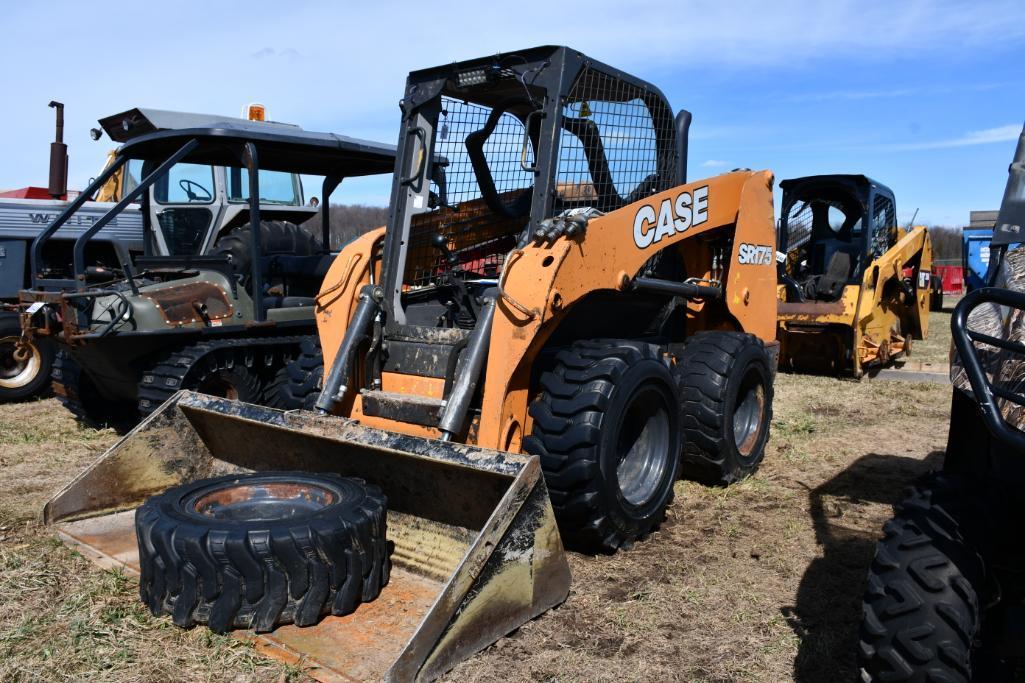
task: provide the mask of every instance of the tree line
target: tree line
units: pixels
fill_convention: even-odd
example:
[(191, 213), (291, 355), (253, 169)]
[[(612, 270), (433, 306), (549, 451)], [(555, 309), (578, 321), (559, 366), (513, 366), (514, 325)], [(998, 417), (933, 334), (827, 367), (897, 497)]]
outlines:
[[(334, 205), (330, 206), (329, 223), (331, 227), (331, 248), (336, 250), (357, 237), (374, 228), (380, 227), (386, 224), (388, 216), (388, 208), (357, 204), (349, 205)], [(321, 224), (321, 217), (319, 213), (303, 225), (314, 234), (320, 236)]]
[[(350, 205), (331, 205), (330, 210), (332, 249), (338, 248), (371, 229), (385, 225), (388, 217), (388, 209), (383, 207), (354, 204)], [(937, 261), (953, 261), (960, 262), (962, 247), (961, 228), (946, 226), (931, 226), (929, 230), (933, 248), (933, 259)], [(320, 214), (305, 224), (316, 235), (320, 234)]]
[(929, 232), (933, 249), (933, 261), (947, 261), (960, 263), (962, 254), (962, 229), (949, 226), (931, 226)]

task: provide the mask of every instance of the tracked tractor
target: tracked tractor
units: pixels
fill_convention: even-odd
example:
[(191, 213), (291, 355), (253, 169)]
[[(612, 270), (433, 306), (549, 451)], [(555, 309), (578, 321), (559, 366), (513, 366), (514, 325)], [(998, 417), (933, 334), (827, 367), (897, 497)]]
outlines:
[[(182, 387), (256, 403), (275, 403), (284, 364), (298, 353), (300, 341), (315, 333), (313, 300), (330, 260), (327, 195), (319, 208), (304, 204), (300, 173), (323, 177), (326, 195), (345, 178), (392, 171), (395, 151), (389, 146), (323, 133), (311, 133), (293, 125), (135, 108), (100, 121), (110, 138), (123, 143), (104, 172), (35, 239), (31, 248), (32, 288), (21, 292), (22, 328), (28, 338), (54, 340), (59, 348), (53, 371), (55, 393), (73, 413), (91, 422), (130, 427)], [(100, 272), (86, 265), (92, 239), (137, 201), (142, 204), (144, 254), (118, 263), (115, 269)], [(123, 195), (78, 236), (64, 263), (47, 247), (65, 225), (80, 221), (86, 198), (109, 190), (112, 179), (122, 177)], [(301, 224), (321, 212), (323, 233), (316, 237)]]
[(863, 681), (1018, 681), (1025, 677), (1025, 555), (1019, 536), (1025, 520), (1022, 492), (1025, 487), (1025, 249), (1020, 243), (1025, 224), (1025, 129), (1018, 144), (992, 240), (988, 282), (968, 293), (955, 308), (950, 325), (956, 353), (951, 368), (953, 391), (948, 442), (942, 469), (917, 483), (886, 524), (868, 575), (859, 652)]
[[(696, 181), (686, 179), (688, 112), (675, 115), (657, 87), (565, 47), (539, 47), (411, 72), (404, 89), (388, 225), (351, 242), (334, 259), (315, 300), (319, 343), (297, 362), (296, 397), (309, 399), (311, 410), (281, 411), (182, 391), (48, 503), (44, 516), (67, 538), (107, 561), (141, 571), (142, 596), (155, 614), (170, 613), (176, 624), (255, 628), (270, 654), (303, 659), (324, 680), (429, 680), (565, 598), (570, 584), (562, 542), (585, 552), (615, 552), (648, 539), (665, 517), (681, 468), (727, 484), (757, 469), (769, 435), (776, 356), (775, 246), (771, 172), (742, 171)], [(353, 493), (342, 495), (338, 474)]]
[(778, 278), (780, 362), (782, 368), (861, 377), (865, 371), (911, 354), (912, 340), (927, 337), (931, 300), (931, 244), (926, 227), (898, 228), (894, 197), (890, 188), (862, 175), (821, 175), (782, 181), (783, 198), (779, 228)]

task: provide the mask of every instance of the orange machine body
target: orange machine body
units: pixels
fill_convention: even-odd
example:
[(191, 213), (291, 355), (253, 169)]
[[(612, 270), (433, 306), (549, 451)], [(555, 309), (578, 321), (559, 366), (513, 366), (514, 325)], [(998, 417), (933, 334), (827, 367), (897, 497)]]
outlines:
[[(554, 332), (569, 319), (578, 303), (598, 292), (624, 292), (657, 251), (674, 250), (683, 262), (688, 278), (717, 281), (724, 291), (721, 301), (686, 301), (687, 332), (703, 329), (730, 329), (751, 332), (772, 348), (776, 348), (775, 235), (771, 172), (740, 171), (681, 185), (591, 219), (584, 237), (561, 237), (551, 244), (532, 244), (514, 250), (506, 257), (500, 283), (500, 297), (490, 341), (479, 421), (472, 424), (465, 440), (480, 446), (516, 452), (532, 424), (527, 409), (535, 389), (531, 381), (532, 364)], [(361, 287), (381, 278), (380, 261), (374, 258), (384, 237), (384, 228), (375, 229), (351, 243), (334, 259), (317, 300), (317, 320), (327, 375), (353, 314)], [(371, 426), (417, 436), (438, 437), (438, 429), (363, 414), (360, 397), (353, 392), (337, 412)], [(442, 379), (386, 372), (381, 377), (385, 391), (441, 398), (444, 387)]]

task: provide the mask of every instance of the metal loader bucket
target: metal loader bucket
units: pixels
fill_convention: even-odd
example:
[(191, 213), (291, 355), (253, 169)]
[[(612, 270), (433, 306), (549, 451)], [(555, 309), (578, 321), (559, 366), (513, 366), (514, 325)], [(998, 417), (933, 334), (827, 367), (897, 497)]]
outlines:
[(240, 633), (255, 638), (258, 649), (279, 660), (306, 663), (310, 675), (321, 681), (429, 680), (567, 598), (570, 574), (537, 458), (385, 432), (341, 418), (281, 411), (180, 391), (60, 492), (44, 508), (44, 518), (67, 541), (103, 566), (118, 566), (139, 573), (133, 511), (148, 496), (176, 484), (235, 471), (299, 470), (332, 472), (362, 478), (380, 486), (388, 497), (388, 538), (395, 543), (391, 580), (379, 597), (345, 618), (329, 616), (313, 627), (283, 626), (269, 634)]

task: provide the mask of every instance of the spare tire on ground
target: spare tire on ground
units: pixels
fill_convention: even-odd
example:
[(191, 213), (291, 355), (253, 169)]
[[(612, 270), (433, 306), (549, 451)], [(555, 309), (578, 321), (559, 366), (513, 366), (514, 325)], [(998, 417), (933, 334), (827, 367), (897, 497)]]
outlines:
[(170, 614), (175, 624), (186, 628), (202, 622), (218, 633), (234, 628), (249, 628), (263, 633), (280, 624), (313, 625), (325, 614), (344, 615), (353, 612), (359, 603), (375, 599), (390, 577), (390, 550), (386, 537), (386, 499), (379, 488), (359, 480), (326, 473), (280, 472), (231, 475), (197, 481), (170, 489), (147, 500), (135, 513), (141, 570), (140, 597), (154, 615)]

